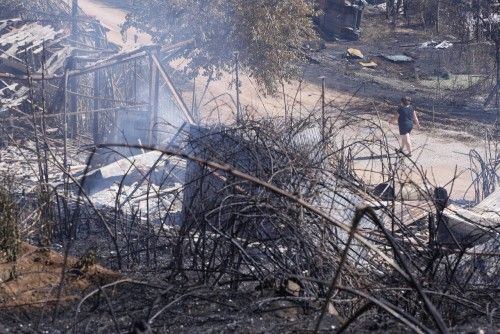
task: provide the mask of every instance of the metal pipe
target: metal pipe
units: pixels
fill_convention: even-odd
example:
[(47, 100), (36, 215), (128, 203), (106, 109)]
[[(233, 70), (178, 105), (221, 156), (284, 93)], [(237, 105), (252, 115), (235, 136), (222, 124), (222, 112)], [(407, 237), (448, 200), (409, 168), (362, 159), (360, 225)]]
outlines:
[(234, 54), (235, 58), (235, 66), (236, 86), (236, 123), (240, 125), (241, 119), (240, 98), (239, 83), (240, 85), (239, 78), (239, 52), (235, 50)]
[(325, 78), (326, 77), (322, 76), (320, 78), (322, 82), (321, 87), (322, 85), (321, 101), (322, 105), (321, 112), (321, 135), (323, 144), (325, 144), (326, 136), (325, 132), (326, 124), (325, 105)]

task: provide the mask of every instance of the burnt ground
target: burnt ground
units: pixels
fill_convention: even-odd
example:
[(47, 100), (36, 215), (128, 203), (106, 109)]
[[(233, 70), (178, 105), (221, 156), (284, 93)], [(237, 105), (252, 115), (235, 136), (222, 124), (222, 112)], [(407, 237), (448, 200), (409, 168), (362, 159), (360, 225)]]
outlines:
[[(305, 71), (305, 79), (314, 83), (320, 83), (318, 77), (325, 76), (327, 88), (352, 95), (368, 101), (377, 103), (377, 107), (384, 112), (393, 112), (402, 96), (410, 96), (420, 113), (424, 126), (433, 123), (445, 129), (466, 132), (480, 137), (484, 137), (484, 127), (494, 125), (497, 121), (498, 117), (491, 104), (486, 109), (483, 105), (487, 95), (491, 90), (491, 84), (494, 73), (493, 54), (490, 46), (481, 44), (469, 46), (457, 43), (448, 49), (438, 50), (434, 48), (419, 48), (420, 44), (429, 41), (458, 41), (458, 37), (448, 34), (437, 35), (432, 31), (427, 31), (418, 26), (406, 26), (402, 21), (392, 30), (385, 19), (385, 14), (371, 9), (364, 16), (362, 36), (359, 41), (327, 41), (324, 49), (310, 53), (310, 62)], [(393, 63), (382, 58), (381, 54), (403, 54), (414, 58), (414, 62), (404, 63)], [(363, 53), (364, 59), (349, 59), (344, 56), (348, 48), (357, 48)], [(374, 61), (378, 65), (375, 69), (361, 67), (360, 62)], [(447, 80), (436, 75), (443, 72), (451, 77)]]

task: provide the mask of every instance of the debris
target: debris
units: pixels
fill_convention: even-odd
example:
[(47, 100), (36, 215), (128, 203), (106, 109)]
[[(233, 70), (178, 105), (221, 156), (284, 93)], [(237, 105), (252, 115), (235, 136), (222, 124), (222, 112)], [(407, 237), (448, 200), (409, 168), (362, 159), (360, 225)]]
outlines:
[(500, 190), (498, 190), (485, 199), (475, 207), (469, 210), (451, 204), (442, 211), (442, 220), (437, 222), (437, 240), (439, 244), (454, 248), (458, 247), (457, 243), (462, 247), (470, 247), (481, 244), (495, 237), (498, 232), (498, 226), (500, 226), (500, 212), (499, 208)]
[(414, 60), (413, 58), (406, 55), (401, 54), (393, 55), (388, 55), (382, 54), (381, 57), (389, 61), (397, 63), (404, 63), (413, 62)]
[(386, 12), (387, 10), (387, 5), (386, 3), (382, 3), (375, 6), (375, 7), (379, 9), (382, 12)]
[(445, 40), (439, 43), (439, 42), (432, 40), (431, 41), (427, 41), (420, 44), (419, 48), (428, 48), (443, 49), (447, 49), (453, 46), (453, 43), (449, 42), (450, 41)]
[(450, 42), (445, 40), (445, 41), (442, 42), (435, 46), (436, 49), (447, 49), (453, 46), (454, 45)]
[(479, 213), (484, 216), (500, 218), (500, 188), (499, 188), (488, 196), (476, 206), (472, 210)]
[(96, 251), (94, 248), (90, 248), (84, 255), (80, 257), (78, 261), (72, 266), (72, 269), (76, 269), (82, 272), (83, 273), (87, 272), (89, 268), (93, 267), (96, 263)]
[[(443, 211), (442, 219), (437, 222), (437, 240), (440, 245), (444, 245), (450, 248), (456, 248), (471, 247), (485, 242), (494, 236), (492, 233), (478, 224), (481, 218), (480, 216), (471, 212), (466, 212), (467, 210), (451, 205), (451, 206)], [(464, 212), (468, 217), (463, 216)]]
[(364, 59), (364, 55), (363, 54), (359, 49), (353, 48), (348, 48), (347, 51), (347, 57), (349, 58), (360, 59)]
[(373, 61), (369, 61), (371, 62), (359, 62), (360, 65), (367, 68), (374, 68), (378, 66), (378, 64)]
[[(169, 166), (169, 160), (160, 153), (153, 151), (147, 153), (120, 159), (88, 173), (85, 177), (84, 188), (87, 193), (92, 194), (99, 192), (110, 187), (115, 183), (122, 183), (122, 185), (131, 185), (135, 183), (141, 183), (147, 178), (151, 179), (153, 182), (158, 181), (158, 183), (164, 182), (162, 175)], [(183, 178), (182, 169), (176, 168), (177, 166), (171, 166), (172, 171), (170, 171), (169, 177), (179, 182)]]
[(419, 47), (422, 48), (427, 48), (434, 47), (439, 44), (437, 43), (439, 42), (437, 42), (433, 40), (429, 41), (428, 41), (421, 43)]
[(378, 197), (385, 201), (393, 200), (395, 196), (395, 192), (393, 187), (388, 183), (381, 183), (375, 187), (373, 191), (373, 195)]

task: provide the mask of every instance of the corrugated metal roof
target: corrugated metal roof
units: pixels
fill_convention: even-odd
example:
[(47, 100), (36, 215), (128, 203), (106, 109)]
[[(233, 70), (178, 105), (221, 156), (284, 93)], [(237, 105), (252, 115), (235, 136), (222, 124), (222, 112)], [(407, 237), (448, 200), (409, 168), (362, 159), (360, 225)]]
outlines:
[[(51, 41), (64, 35), (62, 30), (56, 30), (49, 25), (44, 25), (34, 22), (32, 23), (28, 23), (15, 27), (12, 26), (12, 30), (6, 32), (0, 36), (0, 43), (1, 51), (0, 58), (7, 58), (11, 57), (17, 59), (22, 59), (21, 53), (28, 51), (32, 52), (34, 55), (40, 53), (43, 49), (43, 43)], [(20, 21), (4, 21), (0, 23), (0, 28), (4, 22), (8, 26)]]

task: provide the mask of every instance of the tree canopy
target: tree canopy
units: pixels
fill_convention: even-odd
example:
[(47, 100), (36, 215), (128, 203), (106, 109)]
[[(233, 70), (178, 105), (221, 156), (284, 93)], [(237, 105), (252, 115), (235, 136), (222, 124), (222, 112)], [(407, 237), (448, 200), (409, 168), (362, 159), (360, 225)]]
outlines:
[(228, 70), (234, 66), (234, 52), (238, 50), (241, 67), (261, 85), (269, 91), (273, 91), (280, 80), (288, 80), (296, 75), (304, 58), (302, 47), (305, 41), (314, 38), (316, 34), (313, 26), (314, 6), (310, 0), (137, 0), (131, 7), (124, 29), (135, 27), (150, 34), (156, 42), (173, 43), (194, 38), (195, 43), (181, 55), (190, 60), (187, 69), (190, 75), (201, 74), (217, 78), (223, 70)]

